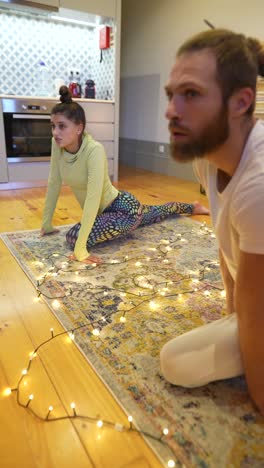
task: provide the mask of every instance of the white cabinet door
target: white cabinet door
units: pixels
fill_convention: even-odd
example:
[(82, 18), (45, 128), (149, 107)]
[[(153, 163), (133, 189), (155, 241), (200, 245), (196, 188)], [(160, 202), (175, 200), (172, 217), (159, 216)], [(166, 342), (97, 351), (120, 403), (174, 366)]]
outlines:
[(87, 122), (109, 122), (113, 123), (114, 121), (114, 104), (101, 102), (84, 102), (82, 101), (78, 103), (84, 108)]
[(108, 141), (113, 141), (114, 139), (114, 125), (110, 123), (92, 123), (88, 122), (86, 126), (86, 130), (94, 139), (103, 143), (103, 142)]
[(114, 175), (114, 160), (109, 158), (108, 159), (108, 172), (110, 177), (113, 177)]
[(96, 140), (100, 142), (104, 146), (106, 155), (108, 160), (108, 166), (109, 174), (114, 180), (116, 179), (115, 170), (115, 122), (114, 124), (115, 116), (115, 104), (110, 102), (99, 102), (83, 101), (83, 100), (78, 102), (84, 108), (87, 123), (86, 126), (86, 131)]
[(60, 7), (82, 11), (93, 14), (115, 18), (116, 14), (116, 0), (64, 0), (60, 0)]

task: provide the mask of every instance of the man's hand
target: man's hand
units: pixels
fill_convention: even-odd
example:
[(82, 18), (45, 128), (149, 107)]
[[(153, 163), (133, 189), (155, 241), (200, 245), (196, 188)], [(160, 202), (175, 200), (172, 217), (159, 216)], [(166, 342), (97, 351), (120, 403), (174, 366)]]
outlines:
[(52, 229), (54, 230), (47, 232), (42, 228), (41, 227), (40, 236), (42, 237), (46, 235), (49, 235), (54, 234), (59, 232), (59, 229), (55, 228)]
[(264, 328), (264, 255), (256, 254), (251, 254), (240, 251), (239, 264), (236, 280), (235, 297), (235, 309), (237, 313), (238, 319), (239, 340), (243, 364), (250, 395), (263, 416), (264, 416), (264, 342), (263, 338)]
[[(82, 263), (89, 264), (101, 264), (102, 262), (102, 261), (99, 257), (94, 255), (90, 255), (85, 259), (81, 261)], [(73, 254), (69, 256), (69, 258), (70, 260), (77, 261), (77, 260), (74, 254)]]

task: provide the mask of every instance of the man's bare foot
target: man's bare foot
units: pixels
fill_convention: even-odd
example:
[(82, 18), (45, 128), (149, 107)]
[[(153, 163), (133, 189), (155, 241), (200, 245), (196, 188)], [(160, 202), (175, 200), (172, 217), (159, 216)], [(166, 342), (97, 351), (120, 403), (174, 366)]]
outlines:
[(194, 201), (193, 204), (193, 210), (192, 214), (195, 215), (199, 215), (197, 214), (204, 215), (208, 215), (210, 214), (209, 209), (202, 205), (197, 201)]

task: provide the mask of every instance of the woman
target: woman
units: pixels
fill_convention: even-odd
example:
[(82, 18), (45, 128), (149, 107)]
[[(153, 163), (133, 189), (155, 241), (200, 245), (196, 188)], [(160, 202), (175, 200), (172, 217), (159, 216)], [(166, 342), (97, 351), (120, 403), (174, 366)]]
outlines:
[(107, 161), (103, 146), (85, 132), (86, 119), (83, 108), (77, 103), (72, 101), (71, 94), (66, 86), (61, 86), (60, 91), (60, 102), (52, 109), (51, 120), (53, 134), (51, 164), (42, 224), (41, 235), (49, 234), (58, 231), (52, 227), (52, 219), (62, 183), (69, 185), (83, 210), (81, 222), (72, 227), (66, 235), (67, 241), (74, 250), (74, 254), (69, 258), (88, 263), (101, 263), (100, 258), (91, 254), (87, 251), (97, 243), (112, 239), (130, 232), (138, 227), (159, 221), (172, 214), (208, 214), (208, 210), (197, 202), (193, 204), (188, 204), (173, 202), (157, 206), (142, 205), (133, 195), (127, 192), (117, 190), (112, 184), (108, 175)]

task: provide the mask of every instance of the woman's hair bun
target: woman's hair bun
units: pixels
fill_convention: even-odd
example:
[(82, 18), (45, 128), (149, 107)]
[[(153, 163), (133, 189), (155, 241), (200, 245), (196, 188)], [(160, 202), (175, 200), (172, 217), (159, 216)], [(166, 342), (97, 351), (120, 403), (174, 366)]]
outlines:
[(63, 103), (71, 103), (72, 101), (72, 95), (68, 87), (64, 85), (60, 87), (59, 91), (60, 97), (60, 101)]

